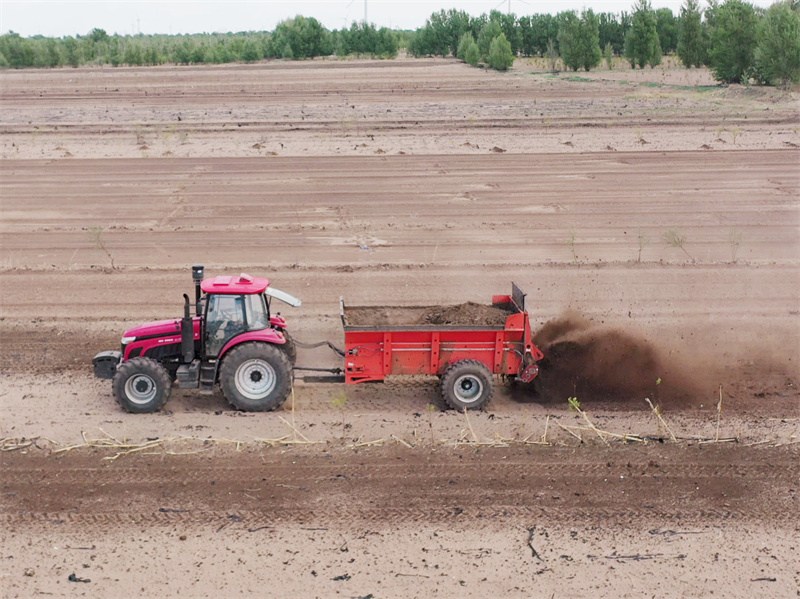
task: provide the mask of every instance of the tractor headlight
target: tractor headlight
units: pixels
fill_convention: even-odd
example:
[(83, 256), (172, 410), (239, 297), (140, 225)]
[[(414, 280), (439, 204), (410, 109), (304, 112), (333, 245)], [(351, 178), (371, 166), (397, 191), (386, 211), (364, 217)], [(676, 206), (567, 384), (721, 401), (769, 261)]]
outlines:
[(131, 337), (122, 337), (121, 342), (123, 346), (128, 344), (136, 340), (135, 336)]

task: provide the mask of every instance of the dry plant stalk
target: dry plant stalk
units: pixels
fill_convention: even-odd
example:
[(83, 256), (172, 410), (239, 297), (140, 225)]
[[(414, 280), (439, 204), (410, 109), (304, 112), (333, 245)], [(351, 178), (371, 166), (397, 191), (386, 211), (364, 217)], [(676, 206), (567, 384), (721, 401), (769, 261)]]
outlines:
[(254, 442), (265, 444), (275, 448), (277, 445), (291, 444), (295, 443), (291, 440), (289, 434), (281, 437), (272, 439), (266, 438), (254, 438)]
[(23, 438), (13, 438), (7, 437), (0, 440), (0, 451), (4, 452), (17, 450), (29, 447), (33, 445), (34, 440), (32, 439), (27, 441)]
[(591, 431), (600, 434), (620, 439), (627, 442), (630, 441), (645, 443), (645, 440), (640, 437), (640, 436), (627, 433), (623, 434), (615, 433), (591, 427), (572, 425), (564, 425), (563, 428), (568, 431), (572, 429), (584, 431)]
[(565, 431), (571, 435), (576, 438), (582, 443), (583, 443), (583, 441), (582, 437), (571, 430), (557, 421), (556, 420), (556, 424)]
[(673, 442), (678, 442), (676, 437), (662, 416), (660, 406), (654, 406), (649, 398), (645, 398), (645, 400), (648, 404), (662, 426), (666, 429), (670, 436)]
[(474, 441), (477, 445), (479, 442), (477, 436), (472, 426), (468, 416), (466, 408), (464, 408), (463, 413), (465, 417), (466, 421), (468, 425)]
[(82, 431), (81, 434), (84, 442), (54, 450), (54, 454), (64, 453), (75, 449), (87, 447), (98, 448), (109, 448), (121, 450), (116, 455), (104, 457), (103, 459), (113, 461), (122, 456), (138, 452), (156, 447), (166, 442), (177, 440), (179, 437), (174, 437), (155, 440), (137, 444), (124, 442), (117, 439), (100, 429), (106, 436), (106, 438), (94, 439), (87, 438), (86, 433)]
[(413, 445), (410, 444), (401, 438), (398, 437), (391, 433), (390, 438), (391, 438), (408, 448), (413, 448)]
[(531, 445), (535, 444), (540, 445), (550, 445), (547, 439), (549, 427), (550, 415), (547, 415), (544, 433), (541, 437), (539, 441), (530, 441), (530, 437), (534, 434), (529, 435), (520, 441), (518, 442), (524, 445)]
[[(604, 431), (597, 429), (595, 425), (591, 421), (588, 416), (577, 404), (576, 402), (570, 406), (575, 410), (585, 419), (588, 424), (590, 429), (596, 433), (603, 443), (607, 446), (609, 446), (609, 442), (603, 435)], [(604, 434), (610, 434), (609, 432)]]
[(715, 437), (715, 441), (719, 442), (719, 436), (720, 422), (723, 404), (722, 385), (719, 385), (719, 401), (717, 405), (717, 417)]
[(351, 448), (367, 447), (372, 446), (377, 446), (381, 445), (386, 442), (384, 438), (371, 441), (362, 441), (360, 436), (355, 443), (349, 445), (348, 447)]

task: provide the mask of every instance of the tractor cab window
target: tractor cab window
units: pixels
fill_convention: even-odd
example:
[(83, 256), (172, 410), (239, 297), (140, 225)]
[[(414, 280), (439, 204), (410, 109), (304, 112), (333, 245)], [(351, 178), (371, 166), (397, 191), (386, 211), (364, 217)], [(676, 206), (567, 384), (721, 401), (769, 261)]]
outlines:
[(247, 330), (244, 305), (244, 296), (238, 295), (210, 294), (208, 301), (208, 306), (206, 326), (206, 352), (208, 356), (217, 356), (229, 339)]
[(265, 303), (263, 295), (259, 294), (244, 295), (245, 302), (248, 330), (260, 330), (270, 327), (269, 316)]

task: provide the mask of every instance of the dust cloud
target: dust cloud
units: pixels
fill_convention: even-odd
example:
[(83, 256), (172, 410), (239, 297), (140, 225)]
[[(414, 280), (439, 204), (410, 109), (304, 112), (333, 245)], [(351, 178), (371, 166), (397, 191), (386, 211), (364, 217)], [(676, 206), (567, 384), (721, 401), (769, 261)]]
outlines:
[(706, 386), (699, 375), (679, 367), (666, 348), (659, 348), (635, 332), (596, 324), (575, 311), (570, 310), (543, 325), (534, 335), (534, 342), (546, 356), (540, 363), (540, 373), (538, 385), (540, 399), (558, 401), (574, 396), (581, 400), (642, 401), (646, 396), (660, 403), (690, 403)]

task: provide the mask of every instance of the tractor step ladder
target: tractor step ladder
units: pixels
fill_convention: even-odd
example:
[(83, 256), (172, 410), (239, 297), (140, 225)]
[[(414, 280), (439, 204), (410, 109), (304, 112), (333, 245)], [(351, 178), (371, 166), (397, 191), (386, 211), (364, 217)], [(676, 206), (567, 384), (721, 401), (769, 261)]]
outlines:
[(201, 365), (200, 372), (199, 389), (202, 391), (213, 391), (216, 377), (217, 364), (215, 360), (214, 362), (203, 362)]

